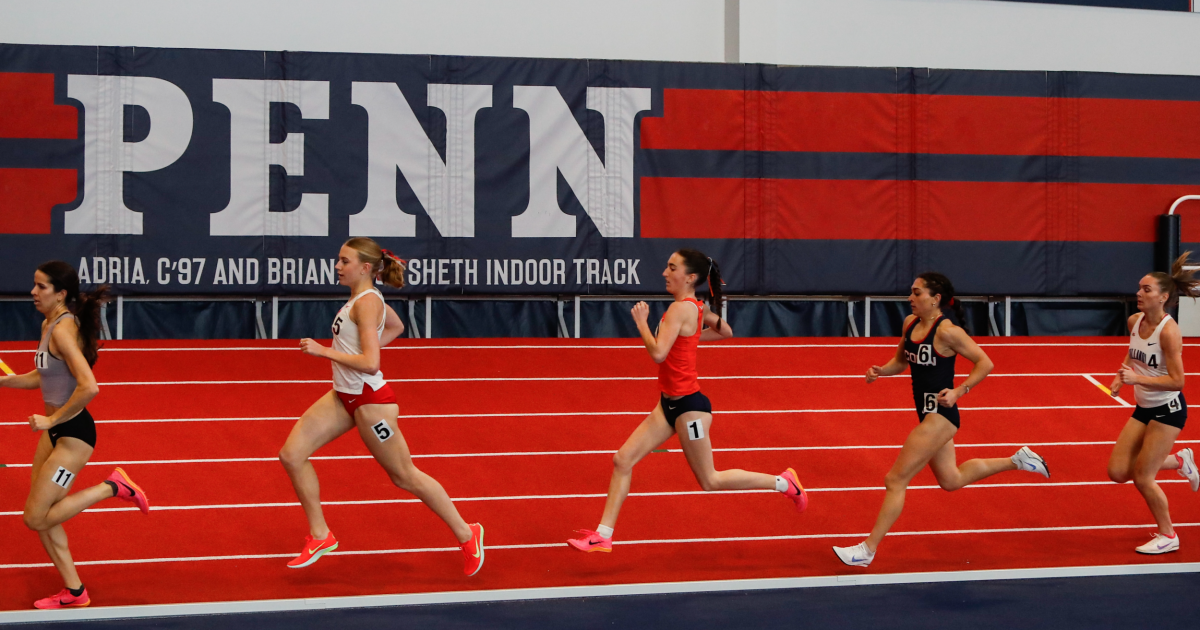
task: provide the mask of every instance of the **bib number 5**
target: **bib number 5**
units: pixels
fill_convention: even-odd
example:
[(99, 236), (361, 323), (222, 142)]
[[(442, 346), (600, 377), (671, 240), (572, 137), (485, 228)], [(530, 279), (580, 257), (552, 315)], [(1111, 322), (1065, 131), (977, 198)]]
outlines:
[(382, 420), (371, 427), (372, 430), (380, 442), (384, 442), (394, 435), (394, 433), (385, 420)]

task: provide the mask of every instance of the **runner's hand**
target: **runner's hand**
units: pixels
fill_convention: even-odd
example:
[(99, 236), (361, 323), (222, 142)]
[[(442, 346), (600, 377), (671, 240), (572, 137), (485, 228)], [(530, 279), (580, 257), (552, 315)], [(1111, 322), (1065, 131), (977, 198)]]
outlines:
[(305, 338), (300, 340), (300, 349), (306, 354), (313, 356), (322, 357), (326, 348), (311, 338)]
[(1121, 383), (1133, 385), (1137, 384), (1138, 375), (1131, 366), (1126, 365), (1122, 365), (1118, 372), (1117, 378)]
[(647, 324), (649, 309), (648, 303), (641, 301), (635, 304), (631, 310), (631, 314), (635, 324)]
[(871, 366), (866, 373), (866, 381), (868, 384), (873, 382), (881, 376), (882, 376), (882, 367), (878, 366)]

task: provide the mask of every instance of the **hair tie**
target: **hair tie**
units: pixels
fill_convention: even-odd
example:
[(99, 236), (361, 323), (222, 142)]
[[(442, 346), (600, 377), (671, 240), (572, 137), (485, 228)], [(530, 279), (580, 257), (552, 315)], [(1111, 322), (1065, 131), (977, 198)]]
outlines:
[(948, 303), (948, 306), (954, 306), (955, 302), (955, 298), (953, 297), (951, 297)]
[(398, 257), (394, 253), (387, 249), (380, 249), (384, 257), (394, 260), (407, 268), (407, 260)]

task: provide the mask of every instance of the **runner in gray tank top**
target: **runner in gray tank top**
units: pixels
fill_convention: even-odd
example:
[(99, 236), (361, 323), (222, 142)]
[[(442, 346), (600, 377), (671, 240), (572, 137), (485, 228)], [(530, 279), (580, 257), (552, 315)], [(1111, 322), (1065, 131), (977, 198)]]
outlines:
[(1171, 274), (1156, 271), (1140, 279), (1137, 295), (1138, 313), (1129, 318), (1130, 346), (1122, 365), (1111, 386), (1111, 394), (1116, 397), (1124, 384), (1134, 386), (1137, 406), (1121, 432), (1113, 449), (1108, 466), (1108, 475), (1114, 482), (1123, 483), (1132, 480), (1153, 514), (1157, 527), (1150, 541), (1134, 550), (1144, 554), (1162, 554), (1178, 550), (1181, 542), (1171, 523), (1167, 498), (1155, 479), (1159, 470), (1176, 470), (1188, 480), (1192, 491), (1200, 490), (1200, 475), (1190, 448), (1169, 454), (1187, 419), (1187, 405), (1182, 392), (1184, 384), (1184, 368), (1182, 360), (1182, 337), (1178, 324), (1164, 311), (1176, 304), (1180, 295), (1195, 296), (1200, 292), (1200, 280), (1194, 278), (1192, 270), (1186, 270), (1189, 251), (1174, 262)]
[(31, 487), (24, 511), (24, 522), (39, 538), (65, 583), (65, 588), (58, 593), (34, 602), (35, 607), (45, 609), (84, 607), (92, 602), (76, 571), (68, 545), (63, 523), (99, 501), (114, 497), (135, 503), (146, 514), (149, 508), (145, 493), (118, 467), (104, 482), (69, 495), (73, 482), (90, 458), (96, 443), (95, 423), (85, 406), (98, 394), (98, 386), (91, 368), (96, 363), (100, 305), (107, 295), (107, 286), (88, 294), (80, 295), (78, 274), (70, 265), (59, 260), (40, 265), (35, 273), (32, 294), (35, 307), (45, 318), (41, 339), (34, 359), (35, 369), (23, 374), (0, 377), (0, 386), (21, 389), (42, 389), (44, 412), (28, 416), (31, 431), (40, 432), (31, 469)]

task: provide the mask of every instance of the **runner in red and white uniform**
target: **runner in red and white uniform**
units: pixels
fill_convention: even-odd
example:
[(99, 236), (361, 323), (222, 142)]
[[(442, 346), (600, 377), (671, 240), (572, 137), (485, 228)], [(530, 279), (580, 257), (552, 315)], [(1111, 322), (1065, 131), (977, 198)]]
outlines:
[(352, 298), (338, 311), (332, 326), (332, 348), (325, 347), (311, 339), (302, 339), (299, 346), (304, 353), (332, 360), (334, 388), (312, 405), (296, 423), (279, 455), (308, 518), (310, 531), (300, 555), (287, 564), (292, 568), (306, 567), (339, 545), (326, 523), (320, 503), (318, 478), (309, 457), (318, 449), (355, 427), (365, 444), (396, 486), (414, 494), (448, 524), (462, 548), (465, 561), (464, 572), (469, 576), (478, 572), (484, 562), (483, 529), (479, 523), (466, 524), (441, 484), (414, 466), (406, 443), (397, 426), (398, 406), (396, 397), (380, 371), (380, 349), (403, 332), (403, 326), (395, 312), (385, 305), (382, 294), (373, 286), (376, 278), (397, 289), (404, 286), (405, 263), (368, 238), (351, 238), (341, 249), (336, 267), (340, 284), (351, 288)]
[[(602, 518), (596, 530), (578, 530), (582, 537), (568, 541), (569, 545), (582, 551), (611, 551), (613, 532), (621, 506), (629, 492), (633, 467), (644, 457), (677, 433), (684, 453), (697, 480), (705, 491), (753, 489), (772, 489), (783, 493), (793, 501), (798, 511), (806, 509), (808, 498), (791, 467), (777, 476), (734, 469), (719, 471), (714, 467), (710, 437), (712, 410), (709, 400), (700, 390), (696, 360), (698, 343), (702, 340), (716, 340), (732, 337), (733, 330), (718, 314), (722, 300), (720, 269), (712, 259), (695, 250), (682, 249), (672, 255), (663, 273), (667, 290), (675, 299), (662, 318), (656, 333), (651, 333), (647, 320), (650, 307), (643, 301), (635, 305), (631, 313), (651, 358), (659, 365), (660, 402), (627, 440), (614, 457), (614, 469)], [(711, 311), (695, 297), (696, 285), (709, 284)]]
[(1134, 385), (1137, 406), (1119, 436), (1111, 454), (1107, 472), (1114, 482), (1123, 483), (1132, 480), (1144, 498), (1156, 521), (1157, 529), (1149, 542), (1136, 548), (1137, 553), (1160, 554), (1179, 550), (1180, 542), (1171, 522), (1166, 495), (1155, 480), (1159, 470), (1176, 470), (1189, 481), (1193, 492), (1200, 488), (1200, 477), (1191, 448), (1169, 454), (1187, 419), (1187, 405), (1181, 390), (1184, 385), (1184, 368), (1182, 360), (1182, 336), (1178, 324), (1164, 310), (1176, 304), (1180, 295), (1196, 296), (1200, 283), (1190, 270), (1185, 270), (1189, 251), (1175, 261), (1170, 275), (1160, 272), (1149, 273), (1140, 280), (1137, 301), (1139, 312), (1128, 319), (1130, 338), (1129, 350), (1111, 386), (1111, 394), (1116, 397), (1123, 385)]

